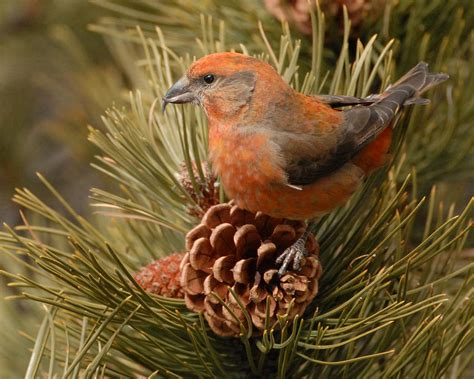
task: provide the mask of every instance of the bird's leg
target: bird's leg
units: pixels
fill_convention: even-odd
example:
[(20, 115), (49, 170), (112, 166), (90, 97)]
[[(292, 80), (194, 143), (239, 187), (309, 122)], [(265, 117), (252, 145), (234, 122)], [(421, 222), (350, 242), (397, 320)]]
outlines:
[(307, 251), (305, 246), (308, 238), (311, 232), (310, 229), (310, 225), (308, 225), (304, 233), (289, 247), (277, 258), (276, 263), (281, 265), (278, 272), (280, 276), (285, 274), (288, 270), (288, 266), (292, 263), (293, 270), (297, 271), (300, 270), (301, 262), (303, 258), (307, 255)]

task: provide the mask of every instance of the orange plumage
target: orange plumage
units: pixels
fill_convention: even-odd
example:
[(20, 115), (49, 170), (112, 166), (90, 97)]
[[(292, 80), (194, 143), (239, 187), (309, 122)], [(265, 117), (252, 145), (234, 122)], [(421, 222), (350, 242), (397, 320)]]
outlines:
[[(185, 76), (170, 89), (164, 99), (164, 106), (168, 103), (194, 102), (202, 106), (207, 115), (209, 123), (209, 149), (211, 162), (215, 171), (220, 177), (227, 195), (235, 200), (238, 205), (253, 212), (261, 211), (272, 216), (293, 219), (307, 219), (324, 214), (341, 205), (354, 193), (367, 175), (386, 163), (391, 140), (391, 123), (403, 105), (421, 102), (420, 93), (446, 79), (448, 75), (428, 73), (426, 63), (420, 63), (384, 93), (363, 99), (343, 96), (309, 96), (299, 93), (288, 86), (270, 65), (254, 58), (235, 53), (220, 53), (207, 56), (192, 64)], [(340, 106), (353, 106), (339, 111)]]

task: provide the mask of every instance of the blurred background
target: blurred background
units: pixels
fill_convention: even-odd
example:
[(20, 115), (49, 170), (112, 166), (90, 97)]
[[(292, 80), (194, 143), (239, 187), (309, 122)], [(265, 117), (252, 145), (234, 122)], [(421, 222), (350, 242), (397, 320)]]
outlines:
[(121, 85), (121, 76), (112, 63), (105, 45), (99, 36), (87, 30), (87, 24), (98, 18), (100, 9), (83, 0), (2, 0), (0, 4), (0, 109), (0, 213), (6, 222), (15, 223), (18, 219), (18, 213), (10, 200), (15, 187), (36, 188), (36, 172), (43, 172), (79, 210), (83, 210), (90, 183), (98, 180), (93, 170), (89, 169), (89, 163), (93, 154), (92, 145), (86, 142), (88, 124), (98, 125), (104, 109), (112, 103)]
[[(310, 49), (309, 35), (311, 30), (306, 1), (210, 1), (206, 2), (176, 1), (176, 12), (172, 13), (173, 1), (163, 1), (163, 8), (150, 1), (24, 0), (0, 0), (0, 219), (11, 225), (19, 224), (21, 216), (11, 198), (16, 187), (27, 187), (48, 203), (55, 203), (39, 184), (36, 173), (40, 171), (81, 214), (90, 213), (87, 203), (90, 187), (107, 187), (106, 179), (90, 167), (95, 151), (93, 145), (87, 142), (87, 126), (101, 127), (100, 117), (108, 106), (121, 103), (131, 84), (129, 73), (119, 57), (112, 55), (104, 37), (87, 27), (109, 17), (121, 18), (121, 5), (144, 11), (135, 15), (146, 31), (148, 26), (158, 24), (163, 28), (171, 46), (181, 52), (189, 50), (189, 38), (200, 31), (199, 14), (203, 11), (230, 23), (231, 43), (243, 40), (249, 46), (258, 32), (257, 20), (261, 19), (268, 34), (277, 41), (281, 32), (281, 20), (289, 21), (294, 34), (306, 41), (303, 49)], [(333, 30), (333, 38), (327, 44), (338, 49), (342, 33), (342, 3), (348, 7), (355, 38), (367, 36), (376, 31), (405, 41), (396, 50), (399, 55), (400, 71), (404, 70), (418, 60), (419, 51), (410, 52), (411, 47), (419, 45), (422, 33), (431, 26), (436, 30), (427, 46), (428, 54), (440, 44), (444, 28), (452, 26), (456, 8), (463, 9), (463, 17), (468, 22), (458, 38), (468, 40), (472, 34), (473, 6), (470, 1), (420, 2), (430, 4), (431, 10), (421, 14), (419, 36), (406, 35), (404, 26), (408, 19), (410, 1), (394, 1), (392, 8), (384, 6), (384, 0), (348, 1), (320, 1)], [(37, 330), (36, 305), (15, 303), (0, 299), (0, 371), (9, 377), (22, 376), (27, 365), (31, 340)], [(435, 175), (427, 182), (440, 184), (439, 194), (449, 203), (454, 200), (463, 205), (472, 195), (473, 132), (465, 136), (471, 153), (462, 156), (462, 162), (456, 164), (448, 185)], [(473, 47), (460, 46), (456, 59), (459, 79), (472, 84), (472, 65), (467, 64)], [(472, 98), (459, 104), (460, 128), (472, 128)], [(0, 267), (6, 271), (21, 271), (23, 266), (14, 267), (0, 259)], [(0, 291), (2, 297), (16, 294), (2, 285)], [(335, 54), (329, 49), (326, 53), (329, 66)], [(391, 15), (394, 20), (389, 24), (383, 21)], [(441, 155), (438, 166), (446, 165)]]
[[(20, 220), (18, 208), (11, 200), (16, 187), (26, 187), (49, 201), (54, 201), (39, 183), (36, 173), (42, 172), (75, 208), (84, 214), (88, 213), (87, 201), (90, 186), (103, 186), (103, 179), (89, 166), (94, 154), (93, 145), (87, 142), (87, 125), (100, 125), (100, 117), (106, 107), (114, 103), (123, 86), (122, 75), (114, 64), (101, 37), (87, 30), (87, 24), (97, 19), (103, 11), (84, 0), (1, 0), (0, 8), (0, 219), (10, 225), (18, 224)], [(35, 335), (38, 326), (37, 321), (38, 308), (33, 304), (24, 304), (3, 300), (4, 296), (16, 294), (0, 285), (0, 323), (1, 327), (0, 360), (0, 378), (22, 377), (26, 369), (30, 353), (27, 348), (32, 344), (26, 335)], [(0, 260), (1, 269), (22, 272), (21, 265), (15, 266), (5, 260)], [(7, 282), (2, 276), (0, 281)]]

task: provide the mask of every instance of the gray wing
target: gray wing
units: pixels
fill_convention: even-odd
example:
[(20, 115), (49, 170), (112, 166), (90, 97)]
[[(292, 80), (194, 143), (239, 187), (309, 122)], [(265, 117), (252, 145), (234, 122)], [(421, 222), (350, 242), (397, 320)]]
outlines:
[(357, 107), (344, 112), (344, 121), (340, 128), (341, 132), (339, 139), (336, 145), (327, 155), (316, 160), (310, 159), (303, 159), (293, 162), (286, 168), (289, 184), (294, 185), (308, 185), (340, 168), (349, 161), (378, 136), (383, 131), (395, 114), (396, 110), (392, 110), (383, 104), (375, 104), (368, 107)]

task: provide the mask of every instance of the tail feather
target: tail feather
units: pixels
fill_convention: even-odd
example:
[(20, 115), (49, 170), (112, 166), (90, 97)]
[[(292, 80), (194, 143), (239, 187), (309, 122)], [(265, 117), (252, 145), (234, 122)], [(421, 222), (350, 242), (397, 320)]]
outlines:
[(429, 100), (421, 97), (421, 94), (436, 85), (448, 79), (448, 75), (443, 73), (429, 73), (428, 66), (425, 62), (420, 62), (383, 93), (373, 97), (374, 103), (366, 107), (356, 107), (346, 112), (347, 118), (351, 120), (347, 125), (351, 132), (358, 140), (357, 145), (361, 148), (373, 140), (387, 127), (397, 114), (402, 106), (412, 104), (428, 104)]
[(384, 100), (389, 98), (397, 102), (401, 105), (420, 104), (428, 104), (429, 100), (421, 97), (422, 94), (433, 87), (443, 82), (449, 78), (449, 75), (442, 73), (430, 73), (428, 70), (428, 64), (424, 62), (420, 62), (395, 83), (388, 88), (382, 96)]

